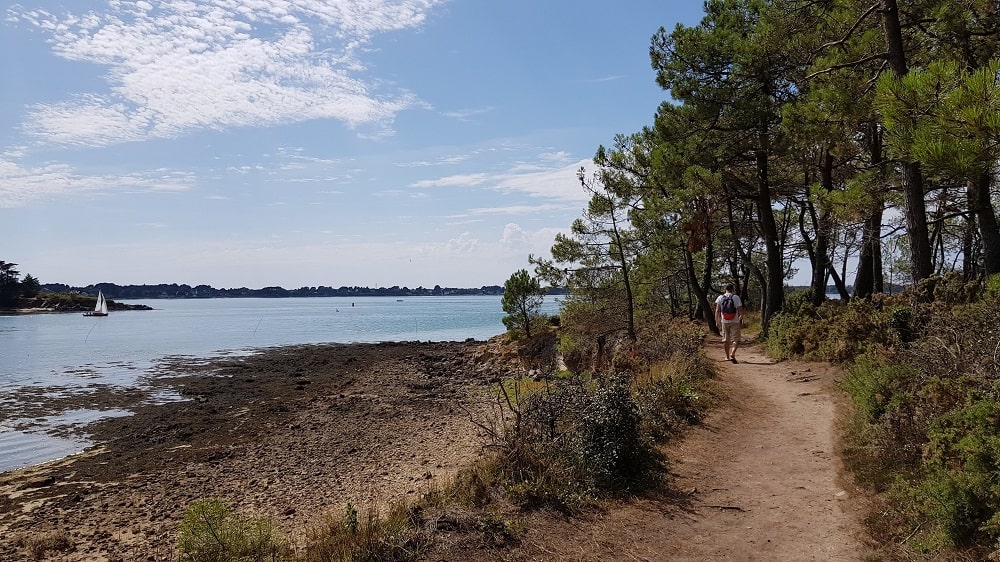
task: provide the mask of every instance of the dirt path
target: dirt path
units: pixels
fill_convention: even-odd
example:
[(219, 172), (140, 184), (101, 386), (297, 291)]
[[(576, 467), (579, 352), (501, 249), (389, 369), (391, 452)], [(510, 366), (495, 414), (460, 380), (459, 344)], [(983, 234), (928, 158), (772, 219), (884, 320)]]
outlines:
[(773, 363), (759, 348), (744, 347), (737, 353), (738, 365), (725, 361), (720, 342), (715, 337), (706, 345), (709, 357), (719, 362), (721, 392), (726, 398), (702, 424), (669, 451), (673, 476), (669, 497), (639, 500), (573, 525), (575, 531), (546, 536), (529, 533), (524, 542), (524, 560), (644, 560), (699, 561), (712, 560), (853, 561), (865, 559), (854, 502), (840, 474), (840, 464), (835, 451), (837, 395), (833, 386), (841, 371), (824, 364), (790, 362)]

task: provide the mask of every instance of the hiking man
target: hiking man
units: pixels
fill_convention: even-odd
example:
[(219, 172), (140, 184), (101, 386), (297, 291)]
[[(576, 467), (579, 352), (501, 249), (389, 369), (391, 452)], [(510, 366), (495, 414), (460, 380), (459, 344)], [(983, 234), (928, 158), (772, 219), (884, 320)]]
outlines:
[(737, 364), (736, 353), (739, 346), (744, 315), (743, 304), (739, 296), (733, 293), (734, 289), (734, 284), (726, 284), (725, 293), (720, 295), (716, 300), (716, 321), (720, 328), (727, 360)]

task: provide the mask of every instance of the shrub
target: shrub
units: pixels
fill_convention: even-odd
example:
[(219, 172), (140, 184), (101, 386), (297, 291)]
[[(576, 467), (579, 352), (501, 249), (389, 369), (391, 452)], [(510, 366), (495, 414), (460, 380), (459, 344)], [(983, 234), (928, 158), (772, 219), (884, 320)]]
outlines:
[[(1000, 542), (1000, 359), (997, 352), (1000, 335), (1000, 310), (995, 299), (976, 300), (979, 295), (990, 295), (993, 279), (987, 279), (983, 290), (975, 283), (963, 283), (959, 277), (950, 275), (926, 280), (899, 297), (876, 298), (867, 312), (861, 306), (849, 307), (845, 316), (859, 333), (867, 332), (875, 337), (849, 367), (843, 384), (856, 406), (845, 452), (859, 483), (873, 488), (889, 506), (870, 518), (893, 543), (903, 543), (920, 552), (962, 551), (958, 556), (981, 559)], [(847, 337), (838, 331), (832, 335)]]
[(567, 368), (574, 373), (580, 373), (588, 369), (593, 352), (592, 348), (582, 336), (563, 333), (559, 335), (558, 352)]
[(847, 303), (828, 300), (817, 308), (807, 303), (783, 311), (773, 317), (766, 345), (767, 355), (779, 360), (795, 357), (839, 363), (846, 363), (876, 345), (892, 347), (901, 341), (899, 334), (905, 331), (903, 327), (893, 328), (906, 317), (905, 313), (892, 308), (896, 312), (887, 312), (882, 300), (853, 299)]
[(995, 543), (1000, 537), (1000, 404), (994, 399), (979, 397), (972, 394), (964, 404), (935, 419), (928, 431), (929, 442), (925, 452), (928, 474), (924, 488), (930, 491), (938, 502), (933, 514), (947, 534), (956, 544)]
[[(847, 369), (847, 375), (841, 385), (850, 395), (860, 415), (869, 423), (878, 423), (886, 412), (891, 402), (901, 400), (905, 392), (899, 392), (907, 381), (917, 376), (915, 370), (907, 365), (899, 364), (883, 364), (875, 353), (868, 353), (858, 357)], [(900, 407), (897, 401), (896, 408)]]
[(430, 543), (429, 536), (421, 530), (419, 508), (411, 507), (401, 503), (390, 506), (386, 512), (382, 512), (377, 505), (362, 511), (349, 502), (340, 516), (328, 516), (323, 523), (309, 531), (306, 552), (306, 561), (353, 561), (390, 562), (411, 560)]
[(73, 548), (73, 544), (69, 536), (63, 531), (53, 531), (44, 533), (34, 533), (29, 536), (24, 536), (15, 541), (15, 545), (26, 549), (33, 560), (44, 560), (51, 552), (70, 552)]
[(582, 468), (588, 476), (589, 484), (597, 490), (613, 492), (634, 491), (648, 488), (657, 481), (661, 464), (659, 457), (648, 438), (639, 432), (641, 418), (626, 377), (620, 375), (611, 378), (597, 389), (586, 402), (583, 413), (581, 454)]
[(593, 499), (612, 494), (637, 491), (656, 481), (660, 464), (652, 440), (640, 432), (642, 419), (626, 377), (618, 376), (591, 385), (578, 377), (547, 382), (535, 392), (525, 393), (520, 385), (504, 392), (503, 403), (510, 409), (509, 422), (499, 431), (493, 432), (490, 448), (497, 451), (496, 465), (509, 498), (524, 508), (551, 507), (570, 513), (586, 505)]
[[(699, 399), (704, 382), (715, 373), (700, 349), (703, 336), (693, 323), (663, 321), (655, 326), (647, 323), (639, 331), (639, 343), (610, 348), (610, 363), (631, 370), (604, 378), (584, 373), (546, 381), (511, 380), (501, 385), (493, 400), (491, 417), (479, 425), (487, 437), (486, 449), (495, 452), (490, 461), (496, 473), (465, 476), (472, 498), (485, 499), (487, 482), (502, 485), (508, 498), (523, 508), (546, 506), (572, 512), (603, 496), (638, 492), (656, 483), (663, 473), (663, 462), (654, 444), (679, 432), (683, 426), (697, 421), (709, 403)], [(561, 351), (581, 349), (584, 336), (561, 333)]]
[[(806, 318), (789, 312), (782, 312), (777, 314), (772, 318), (766, 343), (766, 351), (769, 356), (777, 360), (783, 360), (791, 357), (803, 355), (817, 346), (807, 344), (809, 337)], [(807, 321), (811, 323), (811, 318)]]
[(203, 562), (252, 561), (257, 562), (287, 560), (291, 559), (291, 552), (288, 544), (277, 536), (277, 526), (269, 519), (248, 517), (233, 513), (220, 499), (207, 499), (194, 502), (187, 509), (180, 527), (179, 549), (182, 561)]
[(641, 431), (657, 441), (662, 442), (680, 433), (688, 426), (700, 422), (705, 412), (711, 405), (710, 400), (706, 399), (705, 379), (714, 375), (714, 368), (702, 353), (686, 354), (677, 351), (670, 360), (661, 362), (651, 367), (645, 376), (636, 382), (636, 400), (642, 419), (643, 427)]

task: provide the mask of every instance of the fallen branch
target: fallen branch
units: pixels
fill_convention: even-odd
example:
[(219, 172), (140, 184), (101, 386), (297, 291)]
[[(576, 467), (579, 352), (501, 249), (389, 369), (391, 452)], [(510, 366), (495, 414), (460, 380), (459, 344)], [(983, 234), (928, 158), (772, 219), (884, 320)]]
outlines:
[(722, 510), (732, 510), (736, 511), (744, 512), (748, 511), (742, 508), (743, 507), (728, 505), (717, 505), (703, 504), (702, 507), (710, 508), (714, 508)]

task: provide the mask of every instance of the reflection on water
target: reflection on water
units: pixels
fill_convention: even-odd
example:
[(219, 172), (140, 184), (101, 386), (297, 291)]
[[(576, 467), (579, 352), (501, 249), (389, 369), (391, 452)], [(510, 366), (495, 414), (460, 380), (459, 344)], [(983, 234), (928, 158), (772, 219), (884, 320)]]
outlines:
[(56, 437), (43, 433), (4, 429), (0, 425), (0, 451), (4, 452), (0, 458), (0, 471), (6, 471), (62, 458), (80, 451), (90, 444), (86, 440), (68, 437)]

